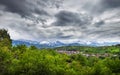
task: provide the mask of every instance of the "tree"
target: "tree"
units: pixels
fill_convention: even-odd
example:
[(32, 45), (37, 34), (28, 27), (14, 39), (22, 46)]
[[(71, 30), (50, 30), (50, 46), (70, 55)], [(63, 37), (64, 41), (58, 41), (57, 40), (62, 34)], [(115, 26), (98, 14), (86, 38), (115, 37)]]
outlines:
[(10, 35), (9, 35), (7, 30), (3, 29), (0, 29), (0, 47), (8, 47), (6, 48), (10, 49), (12, 45), (12, 40), (10, 39)]

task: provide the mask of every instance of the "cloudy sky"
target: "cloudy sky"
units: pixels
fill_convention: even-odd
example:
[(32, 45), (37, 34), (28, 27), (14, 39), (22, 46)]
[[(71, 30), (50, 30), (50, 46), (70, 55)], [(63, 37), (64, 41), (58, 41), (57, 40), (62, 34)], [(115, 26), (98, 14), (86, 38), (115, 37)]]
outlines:
[(52, 40), (56, 39), (65, 40), (72, 40), (77, 39), (85, 41), (112, 41), (110, 42), (119, 41), (120, 43), (120, 0), (0, 0), (0, 28), (4, 28), (8, 30), (10, 34), (12, 39), (18, 39), (37, 40)]

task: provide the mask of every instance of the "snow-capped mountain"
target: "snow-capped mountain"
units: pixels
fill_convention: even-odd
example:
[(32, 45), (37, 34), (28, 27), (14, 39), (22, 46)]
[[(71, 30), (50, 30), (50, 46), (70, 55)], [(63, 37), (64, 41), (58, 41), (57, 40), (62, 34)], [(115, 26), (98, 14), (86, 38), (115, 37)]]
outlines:
[(29, 46), (33, 45), (34, 46), (38, 47), (39, 48), (49, 48), (56, 47), (65, 46), (65, 44), (59, 41), (51, 41), (53, 42), (47, 41), (39, 41), (41, 42), (27, 40), (13, 40), (12, 43), (14, 45), (19, 45), (23, 44)]
[(23, 44), (29, 46), (33, 45), (34, 46), (38, 47), (39, 48), (51, 48), (55, 47), (68, 46), (107, 46), (119, 44), (120, 42), (105, 42), (99, 43), (101, 42), (97, 42), (87, 41), (89, 42), (77, 41), (68, 42), (58, 41), (40, 41), (40, 42), (28, 40), (13, 40), (12, 43), (14, 45), (19, 45)]

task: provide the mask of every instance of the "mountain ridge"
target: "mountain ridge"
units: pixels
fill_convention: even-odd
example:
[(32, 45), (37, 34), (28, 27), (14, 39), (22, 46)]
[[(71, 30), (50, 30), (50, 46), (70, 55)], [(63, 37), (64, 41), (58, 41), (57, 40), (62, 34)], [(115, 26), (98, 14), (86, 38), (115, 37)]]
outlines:
[(120, 42), (105, 42), (101, 43), (97, 42), (90, 42), (92, 41), (86, 42), (80, 41), (66, 42), (66, 43), (58, 40), (54, 41), (41, 41), (37, 42), (39, 41), (24, 40), (12, 40), (12, 44), (13, 46), (18, 45), (22, 45), (23, 44), (27, 46), (31, 46), (31, 45), (35, 46), (39, 48), (51, 48), (65, 46), (109, 46), (113, 45), (120, 44)]

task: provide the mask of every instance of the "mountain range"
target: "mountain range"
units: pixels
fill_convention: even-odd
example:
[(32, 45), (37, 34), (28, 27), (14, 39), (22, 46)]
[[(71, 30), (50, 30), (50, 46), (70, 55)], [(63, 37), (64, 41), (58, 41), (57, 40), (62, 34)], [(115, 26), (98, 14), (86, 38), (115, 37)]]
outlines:
[(65, 46), (109, 46), (113, 45), (120, 44), (120, 42), (101, 42), (103, 43), (88, 41), (90, 42), (76, 41), (71, 42), (67, 42), (57, 41), (59, 40), (55, 41), (43, 41), (37, 42), (39, 41), (24, 40), (12, 40), (12, 44), (13, 46), (20, 45), (24, 44), (24, 45), (28, 46), (32, 46), (32, 45), (37, 47), (38, 48), (51, 48)]

